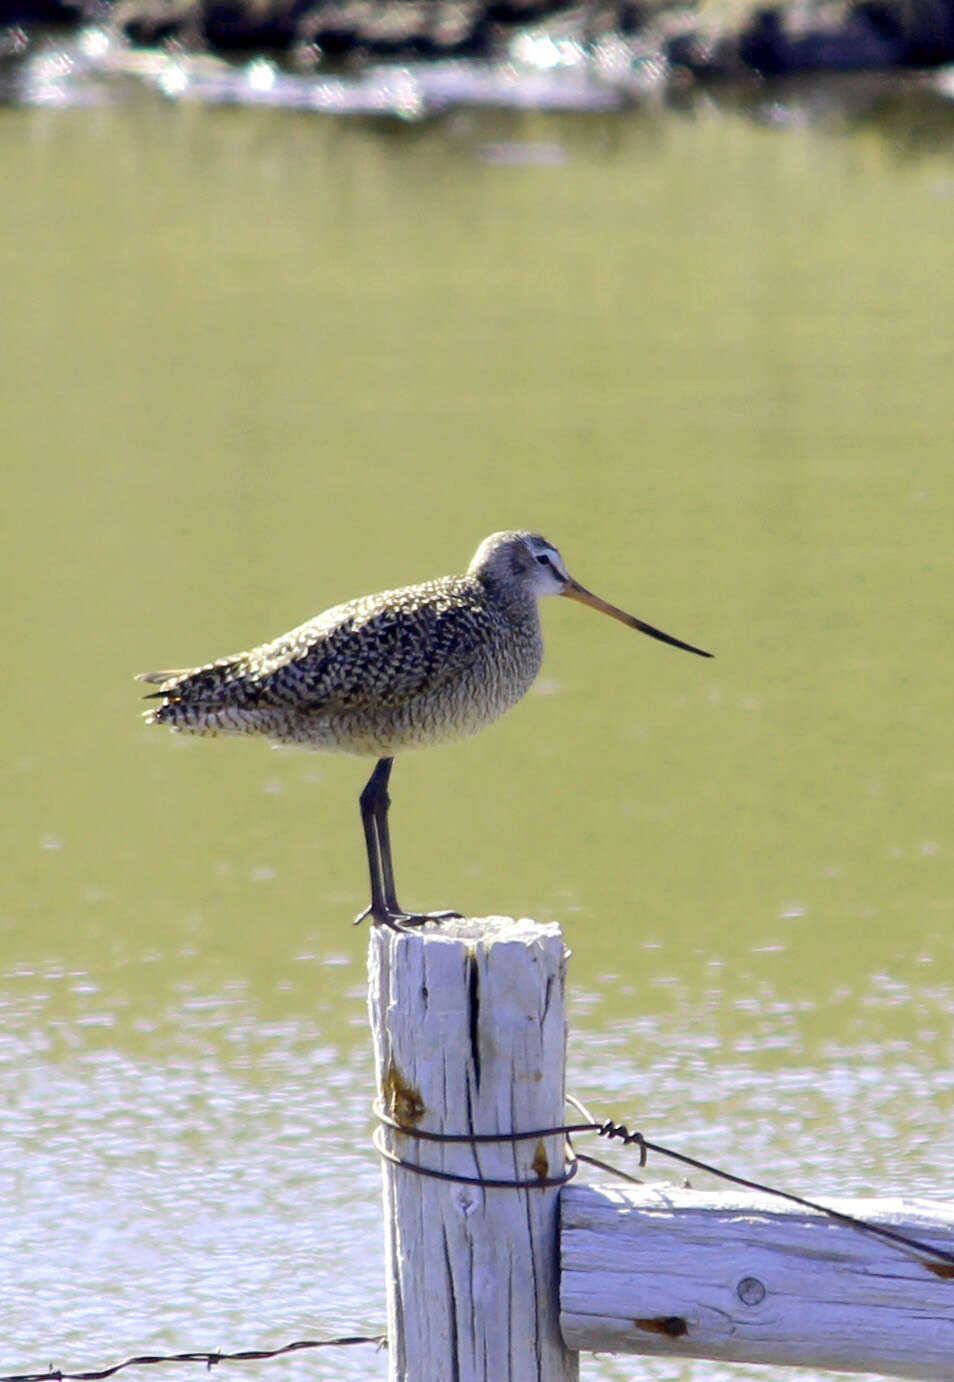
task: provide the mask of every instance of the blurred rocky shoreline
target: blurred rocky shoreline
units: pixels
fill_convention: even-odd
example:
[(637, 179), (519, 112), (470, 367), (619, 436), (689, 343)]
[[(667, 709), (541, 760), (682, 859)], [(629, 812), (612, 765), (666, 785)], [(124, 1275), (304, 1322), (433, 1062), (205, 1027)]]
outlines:
[(678, 6), (632, 0), (597, 0), (571, 6), (544, 0), (286, 0), (13, 0), (4, 0), (0, 55), (11, 57), (28, 46), (37, 27), (111, 24), (133, 43), (175, 45), (185, 50), (223, 54), (265, 53), (301, 72), (329, 63), (350, 67), (365, 61), (441, 58), (500, 59), (521, 35), (545, 35), (548, 42), (585, 48), (613, 41), (646, 46), (676, 76), (688, 80), (762, 78), (809, 72), (842, 72), (933, 67), (954, 61), (954, 0), (796, 0), (780, 5), (733, 3)]

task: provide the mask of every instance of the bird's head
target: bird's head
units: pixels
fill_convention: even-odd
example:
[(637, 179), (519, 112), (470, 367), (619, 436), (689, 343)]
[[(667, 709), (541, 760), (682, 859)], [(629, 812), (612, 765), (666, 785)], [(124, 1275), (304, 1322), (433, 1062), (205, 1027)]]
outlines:
[(669, 635), (629, 614), (592, 593), (570, 576), (559, 550), (539, 534), (527, 531), (506, 531), (492, 534), (480, 544), (467, 572), (513, 599), (529, 596), (537, 599), (547, 595), (559, 595), (578, 601), (654, 638), (676, 647), (709, 658), (712, 654)]
[(469, 574), (516, 595), (529, 595), (535, 598), (563, 594), (571, 579), (559, 550), (538, 534), (527, 531), (506, 531), (493, 534), (482, 542), (469, 566)]

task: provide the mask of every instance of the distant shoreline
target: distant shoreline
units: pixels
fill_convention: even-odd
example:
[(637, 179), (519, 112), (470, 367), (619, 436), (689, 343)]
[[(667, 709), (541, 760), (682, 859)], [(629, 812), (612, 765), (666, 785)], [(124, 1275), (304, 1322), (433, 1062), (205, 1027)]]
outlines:
[[(353, 65), (369, 59), (502, 58), (510, 43), (523, 33), (552, 34), (558, 42), (576, 44), (583, 51), (609, 39), (648, 45), (677, 77), (692, 80), (767, 78), (807, 72), (838, 72), (933, 67), (954, 61), (954, 0), (812, 0), (807, 4), (756, 5), (737, 0), (698, 8), (654, 6), (629, 0), (594, 1), (569, 7), (546, 0), (316, 0), (194, 0), (177, 8), (159, 0), (115, 0), (106, 16), (137, 44), (177, 43), (187, 50), (211, 50), (222, 55), (268, 53), (304, 72), (327, 63)], [(15, 58), (18, 50), (29, 46), (36, 26), (79, 26), (83, 21), (79, 4), (55, 0), (14, 0), (0, 34), (0, 57)]]

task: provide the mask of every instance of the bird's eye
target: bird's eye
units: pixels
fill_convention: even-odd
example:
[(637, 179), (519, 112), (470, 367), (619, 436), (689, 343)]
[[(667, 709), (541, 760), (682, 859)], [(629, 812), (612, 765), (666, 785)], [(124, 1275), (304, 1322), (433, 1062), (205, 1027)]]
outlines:
[(552, 564), (549, 557), (545, 555), (538, 555), (536, 559), (542, 565), (548, 566), (552, 566)]

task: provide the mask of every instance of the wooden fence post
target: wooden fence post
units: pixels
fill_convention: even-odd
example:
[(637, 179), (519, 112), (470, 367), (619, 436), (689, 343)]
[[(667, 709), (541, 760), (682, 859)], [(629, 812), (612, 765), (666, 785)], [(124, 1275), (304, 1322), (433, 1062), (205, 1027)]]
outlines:
[[(386, 1115), (406, 1129), (453, 1134), (487, 1134), (556, 1126), (564, 1121), (566, 1019), (564, 1005), (565, 950), (559, 926), (489, 917), (449, 922), (401, 934), (381, 925), (372, 928), (369, 946), (369, 1003), (375, 1050), (378, 1099)], [(565, 1348), (559, 1331), (558, 1248), (559, 1187), (493, 1188), (424, 1176), (383, 1157), (390, 1382), (575, 1382), (579, 1356)], [(383, 1148), (397, 1159), (466, 1177), (534, 1181), (562, 1176), (565, 1167), (561, 1136), (515, 1143), (429, 1142), (384, 1124), (377, 1134)]]

